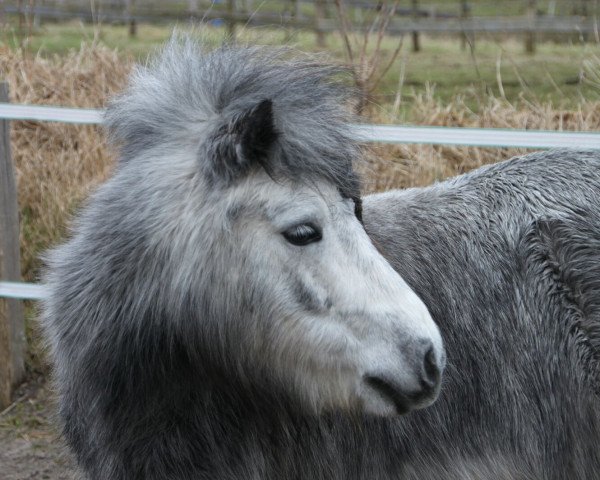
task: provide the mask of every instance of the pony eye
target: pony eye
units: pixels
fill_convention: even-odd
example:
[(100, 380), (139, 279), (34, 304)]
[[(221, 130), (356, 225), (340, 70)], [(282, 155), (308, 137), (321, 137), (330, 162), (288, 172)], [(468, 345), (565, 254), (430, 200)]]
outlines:
[(310, 224), (299, 224), (281, 233), (289, 243), (298, 246), (303, 246), (322, 240), (322, 232), (316, 227)]

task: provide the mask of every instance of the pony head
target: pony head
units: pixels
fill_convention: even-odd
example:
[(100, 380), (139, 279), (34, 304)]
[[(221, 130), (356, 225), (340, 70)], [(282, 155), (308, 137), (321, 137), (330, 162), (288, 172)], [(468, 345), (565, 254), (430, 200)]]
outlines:
[(352, 165), (360, 159), (360, 151), (349, 130), (349, 117), (346, 108), (350, 92), (340, 81), (341, 70), (307, 59), (293, 59), (286, 50), (223, 47), (206, 54), (193, 40), (174, 40), (154, 62), (135, 71), (128, 89), (111, 103), (105, 116), (109, 134), (121, 154), (114, 176), (97, 191), (76, 223), (73, 239), (51, 255), (48, 280), (52, 293), (45, 312), (60, 376), (86, 374), (93, 383), (94, 368), (83, 374), (84, 366), (105, 361), (114, 363), (111, 371), (152, 370), (154, 385), (177, 378), (177, 364), (182, 358), (207, 389), (212, 381), (229, 386), (242, 396), (249, 391), (272, 395), (313, 412), (343, 410), (388, 415), (426, 406), (437, 397), (445, 359), (441, 336), (424, 304), (374, 247), (362, 226), (359, 182)]

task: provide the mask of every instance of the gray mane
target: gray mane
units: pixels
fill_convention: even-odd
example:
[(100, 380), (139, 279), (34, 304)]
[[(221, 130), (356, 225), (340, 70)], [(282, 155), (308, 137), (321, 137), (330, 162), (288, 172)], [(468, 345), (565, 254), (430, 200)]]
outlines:
[[(360, 153), (356, 141), (352, 139), (348, 125), (351, 115), (347, 107), (354, 90), (339, 80), (349, 73), (343, 68), (320, 63), (313, 58), (300, 59), (287, 49), (223, 46), (208, 53), (193, 39), (175, 37), (149, 65), (135, 69), (128, 89), (108, 106), (105, 121), (112, 143), (120, 147), (121, 160), (126, 162), (158, 146), (177, 148), (188, 138), (198, 138), (198, 160), (207, 177), (214, 182), (231, 183), (258, 165), (275, 178), (324, 179), (336, 185), (345, 197), (359, 201), (359, 180), (352, 167)], [(239, 125), (246, 120), (260, 123), (265, 110), (272, 110), (274, 123), (252, 132), (249, 151), (230, 146), (241, 143)]]

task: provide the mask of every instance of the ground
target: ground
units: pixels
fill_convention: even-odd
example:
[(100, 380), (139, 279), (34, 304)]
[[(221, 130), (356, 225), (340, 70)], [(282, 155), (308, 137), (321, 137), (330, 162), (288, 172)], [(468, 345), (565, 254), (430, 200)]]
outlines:
[(54, 419), (55, 404), (51, 389), (43, 378), (39, 377), (26, 382), (15, 394), (15, 402), (0, 414), (0, 477), (4, 480), (75, 480), (79, 478), (76, 474), (72, 459), (58, 433)]

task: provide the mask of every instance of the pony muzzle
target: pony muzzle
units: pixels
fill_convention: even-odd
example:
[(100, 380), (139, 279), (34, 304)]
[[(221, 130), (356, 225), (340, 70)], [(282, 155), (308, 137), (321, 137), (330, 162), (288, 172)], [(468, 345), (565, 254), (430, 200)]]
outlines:
[(390, 366), (386, 369), (380, 366), (372, 371), (367, 371), (363, 376), (364, 391), (363, 398), (365, 411), (378, 415), (402, 415), (410, 411), (430, 406), (437, 398), (440, 391), (442, 376), (445, 365), (445, 353), (437, 351), (431, 340), (418, 340), (417, 351), (411, 355), (411, 362), (400, 362), (401, 367)]

